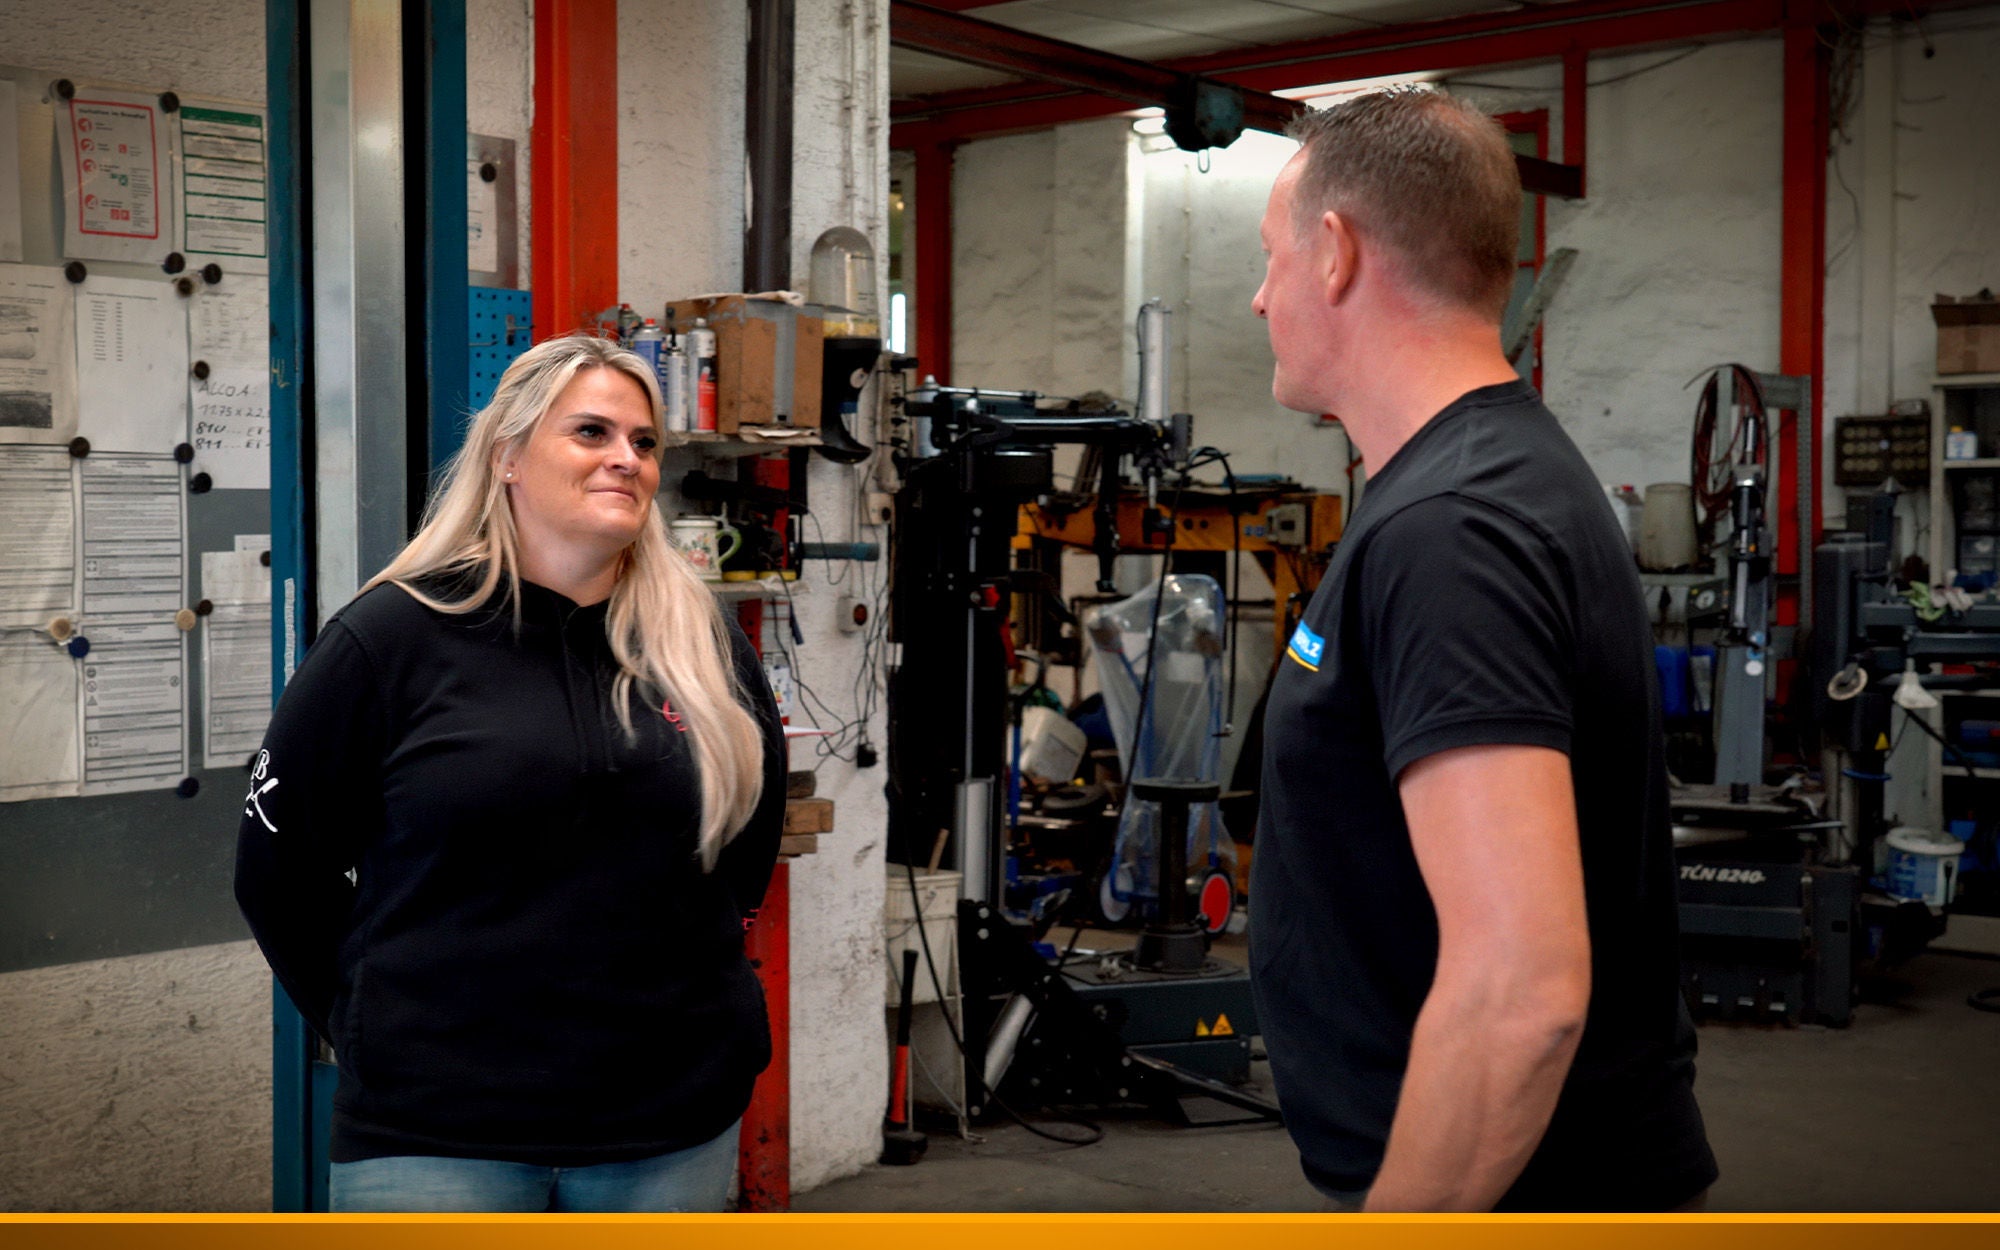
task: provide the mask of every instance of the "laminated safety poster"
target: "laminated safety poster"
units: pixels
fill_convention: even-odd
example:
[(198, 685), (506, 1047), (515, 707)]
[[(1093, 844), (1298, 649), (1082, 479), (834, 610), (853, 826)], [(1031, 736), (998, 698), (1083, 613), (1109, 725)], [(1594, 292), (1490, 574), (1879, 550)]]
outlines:
[(174, 203), (171, 197), (174, 156), (173, 132), (156, 95), (106, 90), (79, 85), (71, 100), (59, 101), (55, 113), (57, 155), (64, 186), (63, 255), (71, 259), (161, 263), (175, 248)]

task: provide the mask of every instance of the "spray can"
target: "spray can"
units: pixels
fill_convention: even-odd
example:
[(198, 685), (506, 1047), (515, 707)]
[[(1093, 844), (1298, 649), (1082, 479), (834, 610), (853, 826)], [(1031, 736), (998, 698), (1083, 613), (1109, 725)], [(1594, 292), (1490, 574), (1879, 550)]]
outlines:
[(692, 380), (688, 396), (690, 414), (693, 418), (693, 429), (700, 431), (717, 430), (718, 370), (716, 335), (704, 318), (697, 317), (687, 336), (686, 348), (689, 360), (689, 375)]
[(629, 343), (630, 349), (650, 366), (657, 375), (664, 343), (664, 334), (653, 318), (645, 318), (642, 325), (632, 333)]
[(663, 428), (668, 431), (681, 432), (691, 428), (688, 404), (688, 368), (683, 336), (674, 335), (666, 337), (658, 358), (656, 370), (663, 401)]
[(640, 317), (630, 304), (620, 302), (617, 317), (617, 340), (622, 345), (629, 345), (633, 335), (640, 325)]

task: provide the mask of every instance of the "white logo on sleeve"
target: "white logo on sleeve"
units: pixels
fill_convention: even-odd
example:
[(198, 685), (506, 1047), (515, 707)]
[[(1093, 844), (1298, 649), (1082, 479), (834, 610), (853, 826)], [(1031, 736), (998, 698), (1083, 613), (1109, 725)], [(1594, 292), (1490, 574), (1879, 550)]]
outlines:
[(250, 788), (245, 801), (245, 816), (255, 815), (268, 830), (275, 833), (278, 829), (271, 821), (262, 806), (262, 798), (279, 784), (278, 778), (270, 775), (270, 752), (261, 749), (252, 772)]

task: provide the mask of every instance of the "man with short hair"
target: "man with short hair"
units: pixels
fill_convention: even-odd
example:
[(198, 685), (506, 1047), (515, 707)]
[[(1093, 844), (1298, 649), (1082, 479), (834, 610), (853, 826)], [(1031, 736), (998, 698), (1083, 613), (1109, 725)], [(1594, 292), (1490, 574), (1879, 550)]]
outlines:
[(1492, 119), (1438, 91), (1368, 94), (1302, 117), (1293, 134), (1304, 146), (1278, 176), (1261, 229), (1269, 267), (1252, 307), (1268, 324), (1280, 404), (1338, 416), (1369, 471), (1368, 489), (1281, 663), (1269, 702), (1251, 923), (1253, 982), (1278, 1094), (1309, 1179), (1335, 1204), (1377, 1210), (1670, 1210), (1698, 1203), (1717, 1173), (1692, 1090), (1695, 1035), (1679, 990), (1674, 867), (1650, 633), (1629, 549), (1588, 464), (1504, 355), (1498, 334), (1514, 276), (1521, 191), (1510, 146)]

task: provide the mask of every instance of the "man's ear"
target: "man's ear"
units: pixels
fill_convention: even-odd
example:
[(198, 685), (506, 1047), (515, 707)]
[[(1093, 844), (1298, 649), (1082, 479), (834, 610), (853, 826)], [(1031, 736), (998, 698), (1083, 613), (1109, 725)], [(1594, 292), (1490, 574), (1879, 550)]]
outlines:
[(1322, 271), (1323, 289), (1328, 306), (1338, 305), (1353, 291), (1360, 259), (1360, 240), (1351, 221), (1333, 210), (1323, 214), (1316, 231), (1317, 254)]

